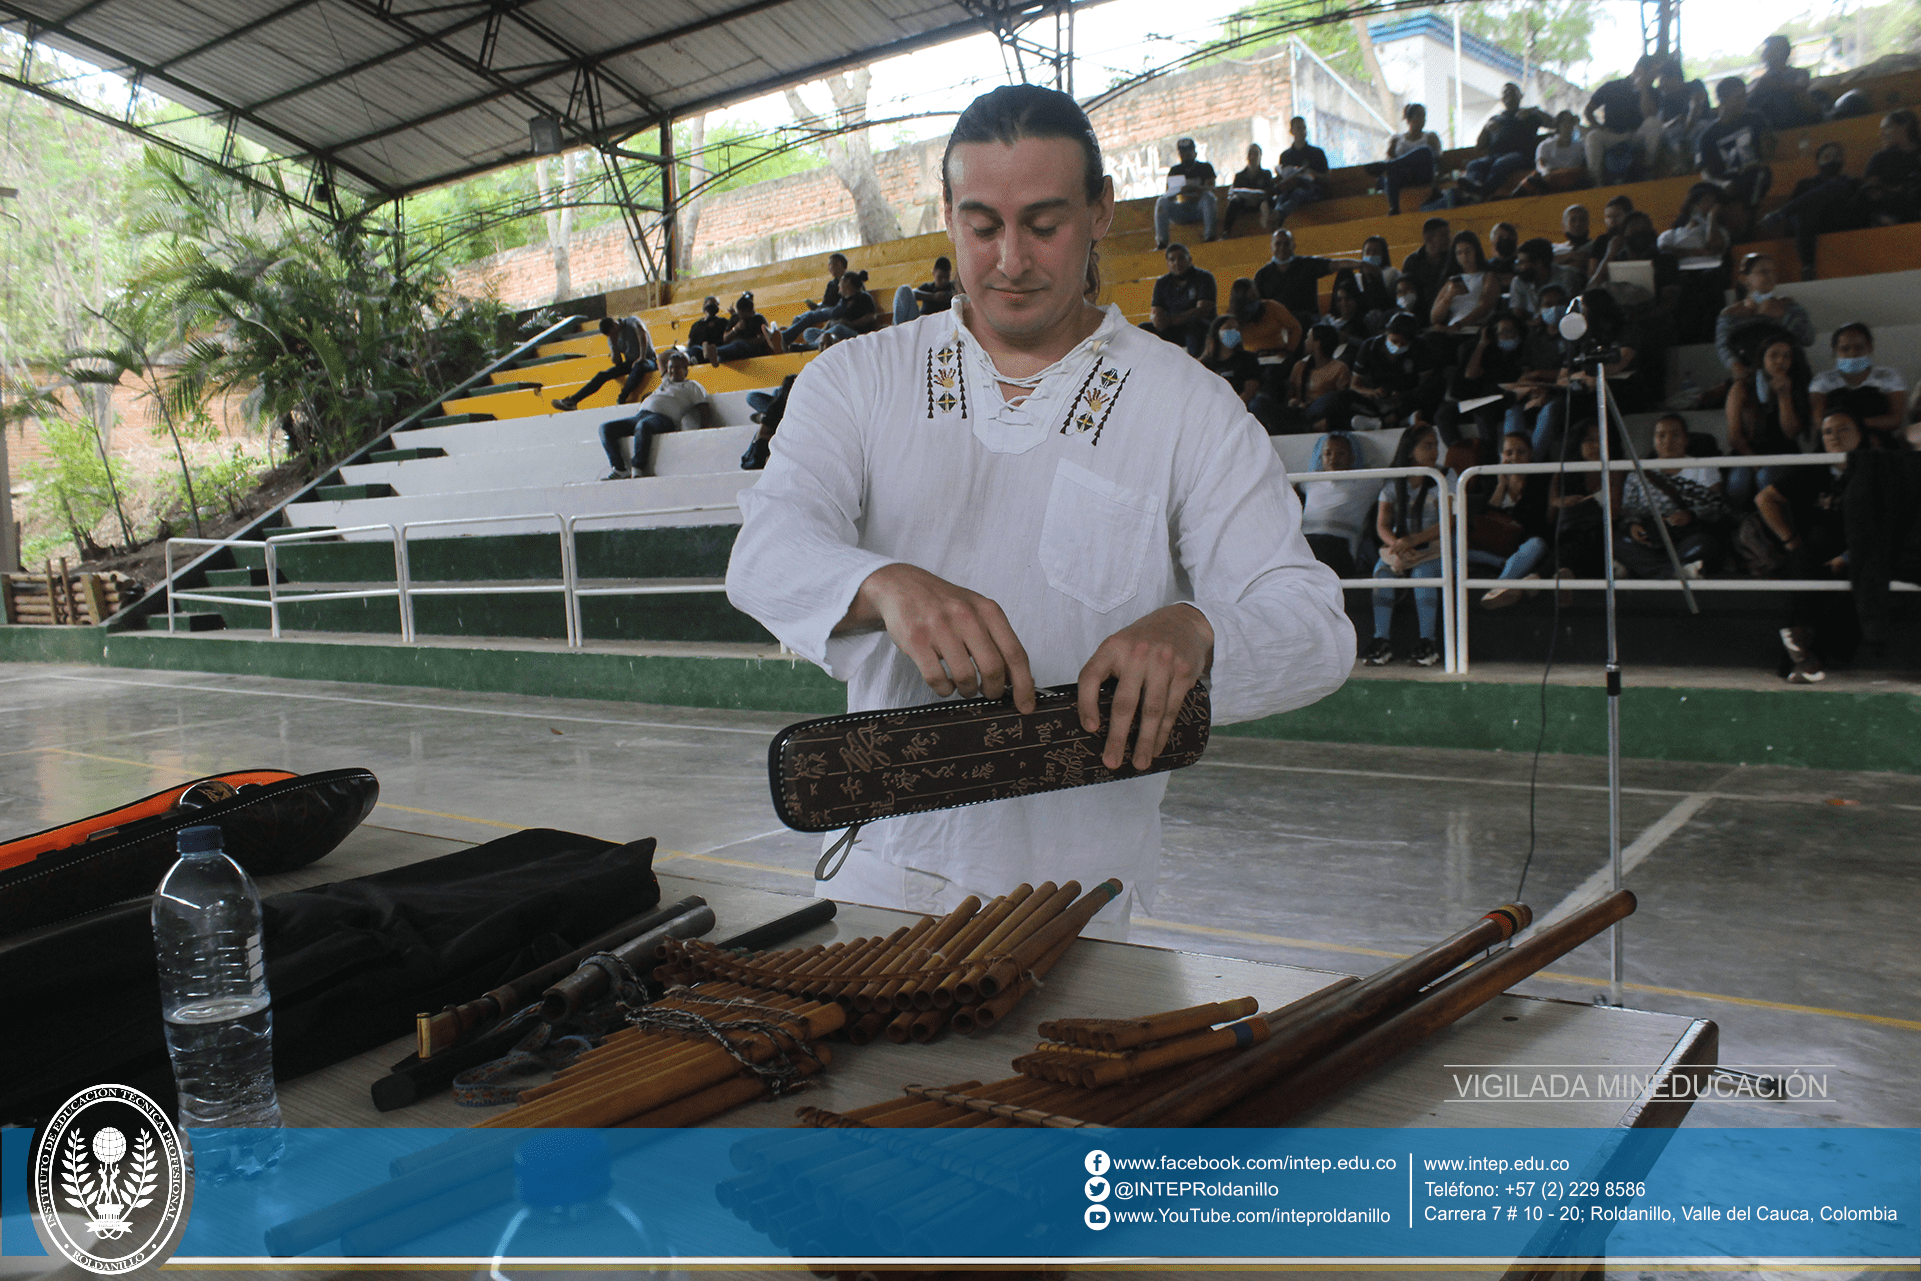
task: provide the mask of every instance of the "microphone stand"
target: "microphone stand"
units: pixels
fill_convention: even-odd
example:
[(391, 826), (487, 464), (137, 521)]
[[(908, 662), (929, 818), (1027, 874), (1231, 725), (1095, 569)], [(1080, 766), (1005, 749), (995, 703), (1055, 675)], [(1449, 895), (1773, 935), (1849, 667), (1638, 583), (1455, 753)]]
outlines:
[[(1622, 685), (1618, 643), (1610, 458), (1610, 441), (1615, 423), (1620, 420), (1620, 441), (1646, 494), (1654, 492), (1607, 388), (1606, 362), (1612, 352), (1599, 346), (1585, 357), (1576, 354), (1575, 367), (1592, 362), (1600, 448), (1601, 488), (1597, 496), (1601, 506), (1605, 592), (1608, 806), (1610, 878), (1611, 893), (1622, 890), (1620, 798), (1621, 794), (1620, 703)], [(1610, 1005), (1623, 1006), (1625, 957), (1623, 925), (1617, 921), (1610, 929)], [(1691, 612), (1698, 615), (1700, 608), (1684, 573), (1665, 518), (1658, 515), (1654, 523)], [(1579, 332), (1568, 334), (1570, 315), (1562, 321), (1564, 335), (1577, 340), (1587, 332), (1583, 316)]]

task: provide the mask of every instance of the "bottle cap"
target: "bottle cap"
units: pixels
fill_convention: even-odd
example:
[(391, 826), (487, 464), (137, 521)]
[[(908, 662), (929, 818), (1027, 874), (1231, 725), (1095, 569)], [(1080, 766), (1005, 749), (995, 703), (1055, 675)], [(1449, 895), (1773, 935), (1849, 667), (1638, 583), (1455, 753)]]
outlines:
[(531, 1137), (521, 1144), (515, 1155), (516, 1188), (521, 1202), (532, 1207), (558, 1207), (577, 1204), (602, 1195), (611, 1187), (610, 1156), (604, 1135), (581, 1131), (558, 1131)]
[(182, 829), (177, 834), (177, 853), (182, 854), (223, 851), (221, 828), (216, 825), (201, 825)]

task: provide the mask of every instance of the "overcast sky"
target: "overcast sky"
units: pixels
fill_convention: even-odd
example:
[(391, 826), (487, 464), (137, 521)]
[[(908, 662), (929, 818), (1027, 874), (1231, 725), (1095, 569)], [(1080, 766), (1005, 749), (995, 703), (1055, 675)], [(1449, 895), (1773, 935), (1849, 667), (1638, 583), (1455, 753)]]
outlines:
[[(1079, 16), (1076, 32), (1076, 93), (1083, 98), (1103, 87), (1117, 74), (1165, 63), (1213, 39), (1224, 17), (1245, 5), (1246, 0), (1111, 0)], [(876, 63), (870, 106), (877, 118), (920, 111), (960, 111), (973, 96), (1005, 81), (999, 48), (984, 34), (943, 47)], [(1684, 0), (1681, 6), (1683, 52), (1691, 57), (1755, 51), (1762, 38), (1790, 19), (1813, 10), (1830, 15), (1852, 11), (1852, 5), (1791, 0)], [(1579, 82), (1629, 67), (1640, 54), (1639, 4), (1632, 0), (1602, 0), (1602, 19), (1591, 42), (1591, 66), (1573, 68), (1571, 78)], [(773, 125), (791, 119), (784, 100), (776, 95), (734, 108), (728, 116)], [(915, 138), (945, 134), (952, 121), (947, 115), (903, 127)], [(829, 106), (824, 90), (816, 86), (809, 97), (818, 109)], [(1038, 24), (1037, 38), (1052, 39), (1052, 23)], [(887, 128), (877, 146), (894, 136)]]

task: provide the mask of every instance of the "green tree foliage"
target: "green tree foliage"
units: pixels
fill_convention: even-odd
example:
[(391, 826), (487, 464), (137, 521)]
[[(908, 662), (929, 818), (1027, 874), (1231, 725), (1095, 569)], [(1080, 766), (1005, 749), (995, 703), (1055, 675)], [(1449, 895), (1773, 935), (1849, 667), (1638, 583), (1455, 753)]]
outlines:
[[(706, 188), (706, 195), (716, 195), (753, 184), (823, 167), (828, 162), (820, 148), (813, 144), (796, 145), (790, 129), (771, 128), (754, 122), (723, 119), (708, 121), (701, 165), (710, 174), (725, 174)], [(686, 124), (676, 126), (676, 147), (684, 153), (689, 141)], [(683, 191), (689, 182), (689, 169), (684, 163), (680, 171)]]
[[(1588, 58), (1588, 46), (1598, 12), (1598, 0), (1478, 0), (1435, 10), (1451, 20), (1458, 12), (1464, 30), (1482, 36), (1525, 58), (1530, 65), (1558, 72)], [(1348, 20), (1349, 6), (1336, 0), (1260, 0), (1230, 15), (1222, 24), (1221, 36), (1238, 40), (1273, 26), (1325, 18), (1324, 23), (1293, 33), (1350, 81), (1367, 78), (1357, 38)], [(1256, 42), (1234, 52), (1238, 58), (1263, 46)]]
[(121, 509), (121, 495), (128, 492), (133, 482), (125, 463), (102, 456), (99, 435), (90, 421), (60, 413), (48, 413), (40, 419), (41, 436), (49, 455), (46, 460), (26, 463), (21, 476), (28, 490), (24, 524), (46, 531), (28, 538), (22, 548), (22, 561), (30, 567), (45, 557), (67, 555), (69, 548), (86, 560), (103, 553), (91, 532), (108, 514), (117, 512), (131, 542), (131, 530)]

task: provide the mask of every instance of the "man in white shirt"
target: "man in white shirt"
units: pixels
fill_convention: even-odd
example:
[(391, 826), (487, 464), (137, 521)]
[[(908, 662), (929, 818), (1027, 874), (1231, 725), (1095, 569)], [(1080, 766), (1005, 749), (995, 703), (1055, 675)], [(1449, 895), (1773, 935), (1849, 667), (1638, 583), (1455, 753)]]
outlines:
[[(728, 570), (728, 597), (798, 652), (849, 684), (850, 710), (902, 706), (958, 695), (1003, 697), (1031, 710), (1036, 686), (1077, 682), (1082, 725), (1096, 732), (1101, 683), (1117, 682), (1102, 759), (1111, 769), (1130, 757), (1141, 768), (1162, 748), (1187, 690), (1207, 675), (1216, 723), (1303, 707), (1339, 686), (1353, 663), (1355, 643), (1333, 574), (1314, 560), (1300, 532), (1300, 508), (1267, 437), (1225, 383), (1178, 350), (1091, 303), (1094, 246), (1111, 224), (1114, 196), (1085, 116), (1068, 96), (1034, 86), (1005, 86), (975, 101), (958, 123), (945, 159), (946, 212), (963, 292), (950, 310), (835, 346), (799, 375), (767, 471), (741, 498), (744, 523)], [(1151, 904), (1160, 855), (1159, 807), (1165, 774), (875, 822), (863, 829), (831, 891), (838, 897), (934, 912), (1026, 882), (1121, 879), (1129, 890), (1097, 917), (1090, 933), (1122, 938), (1135, 896)]]
[[(689, 362), (686, 353), (674, 348), (666, 354), (661, 385), (642, 401), (633, 417), (604, 422), (600, 429), (602, 443), (612, 470), (604, 479), (613, 480), (648, 476), (651, 445), (655, 436), (680, 430), (685, 415), (698, 410), (700, 427), (713, 426), (712, 409), (704, 387), (688, 378)], [(633, 442), (631, 467), (623, 464), (618, 442), (631, 435)]]

